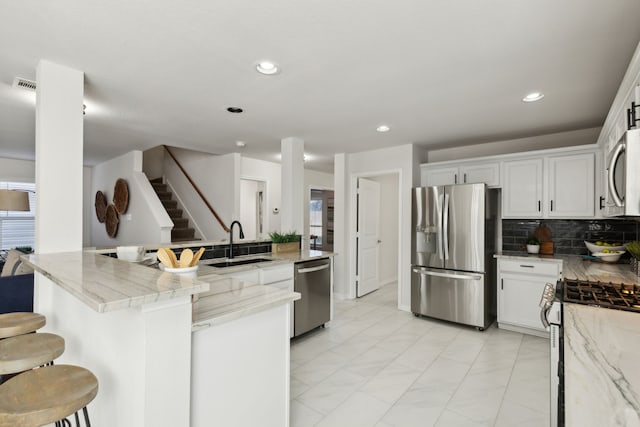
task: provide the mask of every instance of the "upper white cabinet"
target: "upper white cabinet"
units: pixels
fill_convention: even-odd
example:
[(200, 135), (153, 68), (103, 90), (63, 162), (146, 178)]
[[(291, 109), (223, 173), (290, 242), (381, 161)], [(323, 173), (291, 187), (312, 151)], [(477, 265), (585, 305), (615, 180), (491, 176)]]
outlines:
[(541, 218), (543, 215), (542, 207), (543, 199), (543, 159), (530, 159), (528, 160), (505, 161), (503, 165), (502, 218)]
[(429, 166), (428, 164), (423, 166), (422, 173), (421, 182), (423, 186), (432, 186), (456, 184), (485, 183), (490, 187), (500, 187), (500, 170), (498, 162), (484, 163), (464, 165), (456, 167)]
[(564, 217), (593, 217), (595, 208), (595, 153), (552, 157), (548, 157), (548, 202), (545, 206), (547, 218)]
[(571, 154), (524, 160), (505, 161), (503, 165), (503, 177), (502, 208), (503, 218), (593, 218), (595, 213), (595, 151), (585, 153)]

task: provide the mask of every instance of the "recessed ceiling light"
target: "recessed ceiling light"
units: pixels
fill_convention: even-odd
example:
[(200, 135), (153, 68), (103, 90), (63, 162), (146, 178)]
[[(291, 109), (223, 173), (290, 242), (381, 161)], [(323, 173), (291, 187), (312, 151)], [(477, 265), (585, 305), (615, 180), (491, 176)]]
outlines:
[(376, 128), (376, 131), (381, 132), (388, 132), (390, 129), (390, 127), (386, 125), (381, 125)]
[(528, 94), (521, 100), (524, 102), (534, 102), (540, 100), (544, 98), (544, 94), (540, 92), (533, 92)]
[(247, 144), (243, 141), (236, 141), (236, 143), (235, 143), (237, 147), (245, 147), (246, 145)]
[(227, 111), (231, 113), (235, 113), (238, 114), (243, 112), (243, 109), (238, 107), (229, 107), (228, 106)]
[(272, 75), (278, 73), (279, 70), (278, 65), (270, 61), (260, 61), (256, 66), (256, 70), (262, 74), (268, 75)]

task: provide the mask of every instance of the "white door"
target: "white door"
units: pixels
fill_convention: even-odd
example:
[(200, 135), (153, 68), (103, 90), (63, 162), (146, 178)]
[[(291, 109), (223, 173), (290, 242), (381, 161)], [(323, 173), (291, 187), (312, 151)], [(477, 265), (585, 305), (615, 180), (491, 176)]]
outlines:
[(358, 181), (358, 217), (357, 238), (358, 242), (357, 287), (356, 296), (360, 297), (377, 289), (380, 287), (379, 272), (379, 246), (380, 226), (379, 222), (380, 210), (380, 184), (374, 181), (360, 178)]

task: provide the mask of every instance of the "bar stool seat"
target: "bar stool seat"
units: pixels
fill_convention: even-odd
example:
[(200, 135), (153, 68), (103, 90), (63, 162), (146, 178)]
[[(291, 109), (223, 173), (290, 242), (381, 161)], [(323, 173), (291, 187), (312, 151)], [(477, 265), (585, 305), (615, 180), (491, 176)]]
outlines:
[(64, 352), (65, 346), (65, 342), (63, 338), (57, 335), (49, 333), (36, 333), (17, 336), (0, 340), (0, 375), (13, 374), (29, 370), (46, 364), (51, 362), (57, 358)]
[(98, 387), (97, 378), (88, 370), (74, 365), (55, 365), (31, 370), (20, 374), (0, 385), (0, 427), (14, 427), (18, 426), (31, 427), (41, 426), (53, 423), (63, 419), (86, 407), (97, 395)]
[(18, 312), (14, 313), (10, 313), (0, 314), (0, 339), (10, 337), (21, 335), (33, 332), (43, 327), (46, 323), (46, 318), (41, 314), (29, 312)]

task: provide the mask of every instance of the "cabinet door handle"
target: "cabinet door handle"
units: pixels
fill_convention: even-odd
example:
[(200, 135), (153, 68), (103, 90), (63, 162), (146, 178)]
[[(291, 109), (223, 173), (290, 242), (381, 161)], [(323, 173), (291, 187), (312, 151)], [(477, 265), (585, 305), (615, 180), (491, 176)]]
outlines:
[(550, 210), (553, 211), (553, 200), (551, 200), (550, 203)]
[(501, 290), (505, 289), (504, 288), (504, 279), (501, 279)]
[(601, 211), (604, 207), (603, 205), (604, 199), (604, 198), (605, 197), (601, 196), (599, 198), (599, 208)]
[(535, 266), (531, 265), (520, 265), (520, 267), (527, 268), (535, 268)]
[(538, 210), (540, 213), (541, 209), (541, 202), (539, 199), (538, 204)]
[(464, 183), (468, 182), (467, 181), (467, 175), (465, 172), (463, 178), (464, 179)]
[(458, 182), (458, 178), (457, 174), (454, 174), (454, 184), (457, 184)]

